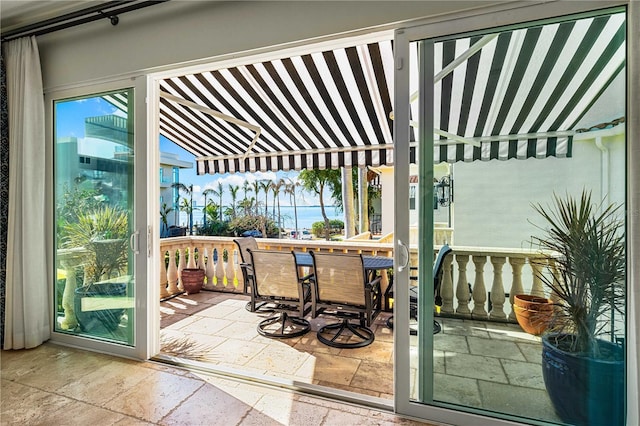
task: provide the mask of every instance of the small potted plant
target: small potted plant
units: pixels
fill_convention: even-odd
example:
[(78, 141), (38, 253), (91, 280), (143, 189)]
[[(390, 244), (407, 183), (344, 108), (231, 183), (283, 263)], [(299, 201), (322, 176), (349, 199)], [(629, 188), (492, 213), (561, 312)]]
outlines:
[(130, 279), (126, 274), (128, 263), (128, 225), (127, 212), (116, 207), (102, 206), (90, 211), (78, 214), (76, 221), (68, 222), (63, 226), (65, 238), (63, 242), (63, 247), (82, 247), (88, 251), (84, 263), (84, 275), (82, 285), (75, 289), (75, 315), (81, 328), (85, 331), (89, 331), (102, 327), (110, 331), (114, 330), (119, 326), (121, 318), (125, 311), (125, 308), (103, 309), (84, 309), (85, 302), (90, 298), (101, 297), (126, 297)]
[(592, 202), (590, 192), (584, 190), (579, 198), (568, 195), (563, 198), (554, 195), (553, 204), (545, 208), (539, 204), (533, 207), (544, 218), (543, 237), (534, 237), (540, 248), (557, 253), (539, 277), (557, 299), (552, 316), (552, 332), (543, 336), (542, 368), (545, 385), (554, 408), (564, 422), (577, 425), (624, 425), (625, 387), (624, 347), (615, 334), (615, 315), (619, 315), (617, 324), (624, 324), (625, 288), (625, 250), (624, 227), (615, 205), (604, 205)]

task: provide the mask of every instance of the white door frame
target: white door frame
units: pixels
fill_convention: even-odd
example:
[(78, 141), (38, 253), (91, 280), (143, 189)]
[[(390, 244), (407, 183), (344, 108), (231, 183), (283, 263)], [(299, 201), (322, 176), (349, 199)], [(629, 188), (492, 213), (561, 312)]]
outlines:
[[(396, 30), (394, 41), (395, 61), (394, 140), (395, 180), (395, 218), (394, 233), (395, 237), (394, 258), (395, 265), (404, 265), (407, 260), (403, 244), (409, 241), (408, 183), (409, 173), (409, 106), (410, 101), (409, 82), (409, 42), (505, 26), (575, 14), (629, 4), (623, 1), (588, 1), (584, 2), (564, 1), (560, 2), (515, 2), (499, 7), (471, 11), (467, 14), (435, 18), (423, 23)], [(457, 411), (453, 405), (439, 404), (439, 406), (421, 404), (410, 400), (410, 379), (409, 334), (397, 331), (409, 329), (409, 313), (404, 309), (395, 311), (394, 346), (394, 380), (395, 408), (398, 413), (437, 422), (461, 425), (474, 425), (486, 423), (487, 419), (480, 410)], [(640, 61), (637, 42), (632, 35), (640, 35), (640, 5), (631, 3), (627, 17), (629, 32), (627, 48), (628, 83), (627, 92), (628, 118), (627, 141), (640, 141), (640, 121), (637, 107), (629, 99), (638, 99), (639, 85), (637, 65)], [(638, 424), (638, 385), (637, 381), (638, 361), (636, 328), (632, 326), (638, 313), (633, 311), (633, 291), (629, 291), (628, 332), (628, 390), (627, 394), (628, 424)], [(639, 188), (634, 187), (640, 179), (640, 167), (633, 168), (633, 164), (640, 164), (640, 150), (629, 150), (627, 175), (628, 189), (628, 209), (635, 207), (637, 213)], [(395, 306), (409, 307), (409, 275), (407, 269), (400, 271), (395, 267)], [(640, 237), (629, 242), (628, 263), (630, 290), (633, 290), (633, 278), (639, 276), (637, 254)], [(425, 335), (424, 350), (426, 357), (432, 357), (433, 349), (432, 337)], [(638, 229), (638, 215), (628, 215), (628, 225), (630, 229)], [(491, 418), (491, 424), (520, 424), (514, 421)], [(424, 229), (423, 241), (433, 241), (432, 229)], [(424, 88), (427, 99), (432, 88)], [(430, 365), (427, 358), (422, 364)], [(428, 111), (426, 115), (432, 115), (432, 111)]]
[[(159, 299), (157, 294), (151, 294), (159, 292), (158, 286), (150, 287), (147, 272), (153, 263), (147, 254), (147, 222), (153, 217), (148, 210), (147, 187), (148, 172), (150, 165), (147, 160), (150, 148), (147, 143), (147, 110), (146, 106), (147, 80), (145, 76), (97, 82), (52, 91), (45, 93), (46, 133), (46, 142), (49, 147), (55, 146), (54, 127), (54, 101), (63, 99), (87, 96), (110, 91), (133, 88), (134, 94), (133, 108), (134, 126), (134, 199), (135, 221), (134, 232), (139, 232), (138, 243), (138, 252), (134, 255), (135, 293), (134, 345), (130, 346), (55, 331), (55, 326), (52, 331), (51, 342), (124, 357), (145, 360), (151, 357), (153, 349), (149, 343), (149, 328), (153, 315), (158, 313), (158, 309), (153, 308)], [(53, 147), (47, 151), (53, 154)], [(150, 173), (157, 178), (158, 173)], [(51, 231), (56, 232), (54, 226)]]

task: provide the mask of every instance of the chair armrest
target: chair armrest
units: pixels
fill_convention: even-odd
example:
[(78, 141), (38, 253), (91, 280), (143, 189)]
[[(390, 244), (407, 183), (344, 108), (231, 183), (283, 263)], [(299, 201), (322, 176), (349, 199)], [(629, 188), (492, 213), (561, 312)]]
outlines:
[(380, 290), (380, 283), (382, 278), (383, 277), (379, 276), (372, 281), (365, 284), (365, 287), (373, 290), (378, 291)]

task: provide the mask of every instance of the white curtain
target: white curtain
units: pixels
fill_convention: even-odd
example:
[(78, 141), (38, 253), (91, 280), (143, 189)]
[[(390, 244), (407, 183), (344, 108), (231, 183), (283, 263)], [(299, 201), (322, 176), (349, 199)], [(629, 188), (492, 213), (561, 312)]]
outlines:
[(52, 279), (52, 269), (49, 259), (47, 213), (48, 209), (45, 188), (46, 177), (44, 104), (42, 79), (39, 55), (35, 36), (3, 43), (6, 63), (7, 91), (9, 118), (9, 202), (7, 252), (7, 268), (4, 349), (18, 349), (35, 347), (49, 339), (51, 331), (51, 306), (48, 289)]

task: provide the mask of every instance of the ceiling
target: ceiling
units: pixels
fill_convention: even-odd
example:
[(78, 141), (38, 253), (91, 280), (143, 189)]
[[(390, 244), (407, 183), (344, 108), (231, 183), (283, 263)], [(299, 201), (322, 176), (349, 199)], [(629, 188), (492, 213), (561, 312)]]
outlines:
[(0, 28), (3, 33), (9, 31), (42, 21), (60, 16), (69, 13), (102, 3), (109, 3), (105, 0), (86, 1), (49, 0), (4, 0), (0, 2)]

